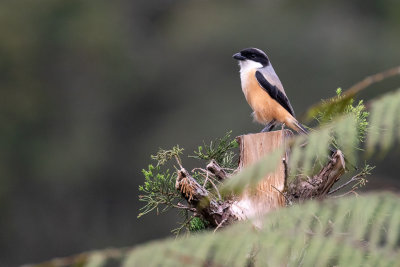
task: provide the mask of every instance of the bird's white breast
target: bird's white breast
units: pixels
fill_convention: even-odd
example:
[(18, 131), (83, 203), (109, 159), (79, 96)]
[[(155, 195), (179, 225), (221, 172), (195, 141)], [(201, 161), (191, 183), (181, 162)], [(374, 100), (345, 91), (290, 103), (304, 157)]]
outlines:
[(240, 71), (241, 84), (242, 90), (247, 100), (247, 86), (250, 81), (249, 80), (249, 73), (254, 71), (256, 69), (264, 67), (262, 65), (262, 64), (257, 62), (248, 60), (243, 60), (245, 61), (239, 61)]

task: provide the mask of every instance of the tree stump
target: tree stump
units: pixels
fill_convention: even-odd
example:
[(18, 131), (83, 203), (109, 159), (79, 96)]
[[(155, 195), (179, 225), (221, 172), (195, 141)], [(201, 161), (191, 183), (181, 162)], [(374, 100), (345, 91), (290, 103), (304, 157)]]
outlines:
[[(241, 195), (232, 197), (224, 200), (212, 198), (206, 188), (198, 183), (182, 166), (178, 173), (176, 184), (176, 189), (182, 193), (182, 197), (186, 199), (189, 205), (186, 209), (194, 212), (195, 216), (201, 217), (209, 223), (210, 227), (218, 229), (239, 220), (251, 219), (256, 228), (262, 227), (260, 217), (268, 212), (285, 206), (289, 203), (302, 202), (309, 199), (321, 199), (327, 196), (333, 185), (338, 181), (345, 171), (344, 155), (338, 149), (316, 175), (303, 177), (299, 176), (288, 184), (287, 177), (288, 150), (282, 154), (282, 159), (274, 172), (268, 174), (254, 187), (250, 189), (245, 189)], [(240, 156), (238, 166), (239, 171), (257, 162), (267, 154), (282, 146), (287, 147), (285, 143), (293, 135), (289, 129), (270, 132), (244, 135), (237, 137), (240, 147)], [(207, 171), (217, 179), (221, 181), (230, 178), (214, 159), (207, 166)]]
[[(245, 190), (236, 205), (243, 210), (244, 218), (239, 219), (257, 218), (270, 211), (285, 206), (286, 201), (283, 192), (285, 188), (286, 168), (283, 160), (282, 160), (277, 167), (274, 173), (267, 174), (259, 184), (255, 188)], [(243, 168), (251, 165), (259, 161), (262, 157), (283, 145), (287, 137), (291, 136), (291, 132), (288, 130), (279, 130), (279, 131), (251, 134), (244, 135), (237, 137), (240, 149), (239, 170)], [(282, 159), (286, 160), (287, 155), (282, 155)]]

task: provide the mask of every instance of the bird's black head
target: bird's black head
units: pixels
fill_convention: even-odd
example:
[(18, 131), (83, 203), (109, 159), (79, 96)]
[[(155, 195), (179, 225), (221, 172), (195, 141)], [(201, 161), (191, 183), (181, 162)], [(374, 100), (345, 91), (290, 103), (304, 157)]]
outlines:
[(255, 48), (247, 48), (240, 51), (240, 52), (233, 55), (233, 58), (240, 61), (250, 60), (251, 61), (257, 62), (263, 65), (263, 66), (267, 66), (269, 64), (269, 60), (267, 56), (262, 50)]

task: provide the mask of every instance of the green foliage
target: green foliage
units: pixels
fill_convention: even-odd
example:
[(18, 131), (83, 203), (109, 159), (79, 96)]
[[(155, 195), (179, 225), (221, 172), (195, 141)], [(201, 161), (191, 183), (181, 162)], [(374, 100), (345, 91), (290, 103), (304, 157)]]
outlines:
[(211, 141), (210, 145), (208, 145), (203, 142), (203, 146), (199, 146), (197, 151), (194, 151), (195, 156), (189, 156), (198, 159), (209, 161), (213, 159), (216, 160), (219, 165), (224, 168), (236, 168), (237, 164), (235, 161), (235, 154), (233, 150), (238, 147), (238, 143), (235, 139), (231, 139), (231, 135), (232, 131), (230, 131), (225, 134), (225, 136), (214, 141)]
[[(144, 185), (139, 186), (140, 195), (139, 200), (145, 203), (138, 217), (140, 217), (154, 210), (158, 213), (167, 211), (173, 207), (181, 211), (182, 222), (179, 223), (179, 227), (173, 230), (172, 233), (179, 234), (184, 230), (195, 231), (199, 231), (206, 228), (206, 224), (199, 218), (192, 215), (187, 206), (180, 205), (179, 200), (187, 202), (175, 188), (175, 183), (177, 175), (177, 167), (173, 164), (168, 165), (167, 163), (174, 159), (180, 170), (182, 163), (181, 156), (184, 150), (177, 145), (168, 150), (160, 149), (155, 155), (151, 155), (151, 159), (157, 162), (156, 166), (150, 164), (147, 170), (142, 170), (145, 180)], [(193, 157), (200, 160), (205, 160), (209, 161), (215, 159), (220, 166), (225, 169), (227, 173), (231, 173), (236, 164), (235, 161), (235, 154), (233, 150), (239, 146), (235, 139), (231, 140), (231, 130), (223, 137), (211, 142), (209, 146), (203, 142), (203, 146), (199, 146)], [(203, 184), (205, 188), (210, 191), (210, 196), (215, 189), (214, 186), (210, 181), (206, 183), (205, 175), (199, 170), (193, 171), (192, 176), (199, 184)], [(173, 169), (171, 172), (171, 166)]]
[(356, 106), (353, 106), (353, 98), (351, 102), (346, 108), (345, 113), (346, 114), (353, 114), (355, 119), (356, 119), (357, 131), (358, 135), (357, 138), (360, 142), (364, 142), (368, 127), (369, 123), (368, 123), (367, 119), (370, 113), (366, 111), (366, 108), (363, 102), (363, 100), (360, 100)]
[[(188, 237), (154, 242), (128, 249), (97, 251), (76, 256), (68, 259), (68, 264), (62, 266), (91, 266), (96, 267), (110, 264), (127, 267), (134, 266), (251, 266), (294, 266), (398, 266), (400, 245), (400, 214), (399, 197), (388, 193), (382, 193), (356, 197), (333, 199), (322, 202), (309, 202), (301, 206), (297, 205), (268, 214), (263, 220), (263, 228), (256, 231), (250, 221), (234, 225), (223, 231), (215, 233), (205, 233)], [(67, 262), (59, 259), (35, 266), (59, 266), (59, 262)]]
[(321, 104), (323, 107), (317, 110), (314, 116), (314, 120), (315, 119), (320, 123), (318, 124), (323, 124), (333, 121), (331, 120), (339, 115), (344, 114), (349, 105), (352, 105), (353, 99), (351, 98), (346, 98), (342, 96), (342, 90), (343, 89), (339, 88), (336, 91), (336, 96), (331, 98), (327, 100), (323, 100), (322, 99)]
[(198, 232), (203, 230), (206, 229), (207, 225), (207, 223), (205, 221), (198, 217), (193, 217), (193, 218), (190, 222), (189, 230), (192, 232)]
[(181, 164), (180, 156), (184, 150), (177, 145), (169, 150), (160, 149), (155, 155), (151, 155), (151, 158), (157, 162), (157, 166), (150, 164), (147, 170), (143, 169), (142, 172), (145, 178), (144, 185), (139, 185), (139, 190), (141, 194), (138, 199), (146, 204), (139, 210), (143, 211), (139, 213), (138, 218), (154, 210), (159, 214), (159, 212), (164, 212), (176, 206), (177, 201), (182, 197), (175, 188), (176, 172), (171, 173), (170, 169), (164, 165), (172, 159), (175, 159), (178, 164)]
[(336, 91), (336, 96), (331, 98), (327, 100), (322, 100), (316, 107), (312, 107), (308, 112), (307, 117), (309, 120), (310, 118), (317, 119), (321, 123), (325, 123), (330, 121), (337, 115), (345, 113), (347, 107), (352, 104), (352, 97), (348, 96), (342, 96), (342, 89), (338, 88)]
[(179, 147), (179, 145), (177, 145), (172, 148), (173, 149), (167, 150), (165, 150), (160, 148), (156, 155), (151, 155), (151, 159), (155, 160), (158, 162), (157, 165), (162, 165), (166, 164), (170, 160), (175, 158), (179, 163), (181, 162), (180, 157), (181, 154), (183, 154), (183, 150), (185, 149)]
[(360, 142), (364, 141), (368, 126), (368, 122), (367, 119), (369, 115), (363, 102), (363, 100), (358, 101), (357, 105), (354, 105), (354, 99), (347, 97), (343, 97), (341, 88), (336, 89), (336, 97), (324, 102), (330, 103), (337, 103), (334, 105), (329, 105), (332, 107), (325, 109), (320, 109), (314, 117), (318, 122), (321, 126), (327, 123), (330, 123), (339, 117), (343, 115), (347, 115), (352, 114), (356, 124), (358, 134), (357, 138)]
[(148, 167), (148, 170), (143, 169), (142, 172), (145, 177), (145, 181), (144, 185), (139, 186), (139, 191), (143, 194), (139, 195), (139, 200), (146, 203), (140, 210), (143, 211), (137, 216), (140, 217), (154, 210), (156, 210), (159, 214), (159, 205), (164, 205), (160, 212), (164, 212), (175, 205), (175, 200), (181, 196), (178, 193), (175, 188), (175, 177), (171, 175), (169, 170), (162, 171), (160, 166), (154, 166), (150, 164)]

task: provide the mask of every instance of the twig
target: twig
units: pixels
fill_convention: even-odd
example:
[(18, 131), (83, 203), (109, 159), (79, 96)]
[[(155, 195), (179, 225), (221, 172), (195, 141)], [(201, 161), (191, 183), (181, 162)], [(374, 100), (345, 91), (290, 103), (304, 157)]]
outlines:
[(175, 234), (175, 238), (176, 240), (179, 236), (182, 230), (184, 230), (186, 228), (188, 231), (188, 226), (191, 221), (193, 218), (194, 217), (189, 217), (187, 213), (186, 215), (187, 216), (184, 220), (179, 227), (172, 230), (171, 232)]
[(176, 160), (178, 165), (179, 165), (180, 169), (184, 168), (183, 167), (181, 163), (181, 162), (180, 158), (176, 155), (174, 155), (174, 156)]
[(312, 186), (315, 187), (318, 185), (316, 184), (314, 184), (310, 181), (312, 180), (309, 176), (305, 176), (308, 178), (305, 180), (303, 180)]
[(361, 81), (355, 84), (350, 88), (344, 92), (344, 95), (353, 95), (373, 84), (381, 81), (385, 79), (396, 75), (400, 75), (400, 66), (398, 66), (391, 69), (369, 76), (365, 78)]
[(209, 182), (212, 184), (218, 195), (219, 199), (223, 199), (222, 198), (217, 187), (211, 180), (210, 178)]
[[(221, 226), (222, 228), (223, 223), (226, 222), (226, 218), (224, 218), (217, 226), (214, 230), (213, 233), (215, 233)], [(215, 222), (217, 223), (216, 220)]]
[(177, 205), (173, 205), (174, 208), (183, 209), (189, 210), (190, 211), (194, 212), (198, 211), (194, 208), (184, 205), (180, 203), (177, 203)]
[[(210, 182), (212, 186), (213, 186), (216, 191), (218, 195), (219, 199), (223, 199), (222, 198), (217, 187), (212, 181), (211, 179), (208, 179), (208, 182)], [(207, 176), (203, 175), (205, 174), (199, 173), (205, 177), (206, 179), (207, 180), (209, 172), (208, 171), (201, 168), (194, 168), (192, 171), (192, 172), (196, 170), (198, 170), (202, 171), (202, 172), (207, 174)], [(206, 185), (204, 184), (202, 188), (207, 191), (204, 186)]]
[(289, 203), (291, 205), (292, 202), (288, 199), (284, 193), (278, 189), (273, 185), (270, 185), (276, 190), (286, 199), (287, 203)]
[(196, 168), (192, 169), (191, 173), (192, 171), (192, 173), (196, 171), (200, 171), (203, 173), (199, 173), (205, 178), (207, 178), (207, 176), (203, 174), (205, 174), (209, 175), (210, 173), (210, 175), (209, 178), (214, 180), (215, 181), (219, 182), (218, 179), (217, 179), (213, 176), (216, 176), (211, 172), (208, 171), (208, 170), (201, 168)]
[(363, 175), (360, 173), (354, 176), (348, 181), (345, 183), (339, 186), (335, 189), (329, 192), (328, 194), (332, 194), (336, 192), (345, 187), (351, 183), (360, 179)]
[(193, 173), (195, 171), (201, 171), (205, 173), (206, 172), (208, 171), (202, 168), (194, 168), (190, 171)]
[(205, 186), (209, 178), (209, 174), (207, 170), (206, 177), (206, 178), (203, 184), (203, 188), (205, 188)]
[(236, 171), (237, 169), (236, 167), (235, 169), (233, 168), (221, 167), (223, 170)]
[(354, 195), (358, 196), (358, 193), (353, 190), (349, 191), (341, 195), (331, 197), (334, 198), (340, 198), (345, 196), (351, 193), (356, 194)]
[(286, 154), (282, 161), (284, 166), (284, 168), (285, 182), (288, 178), (288, 174), (289, 176), (288, 171), (288, 166), (286, 158), (287, 159), (286, 155), (287, 157), (287, 154)]

